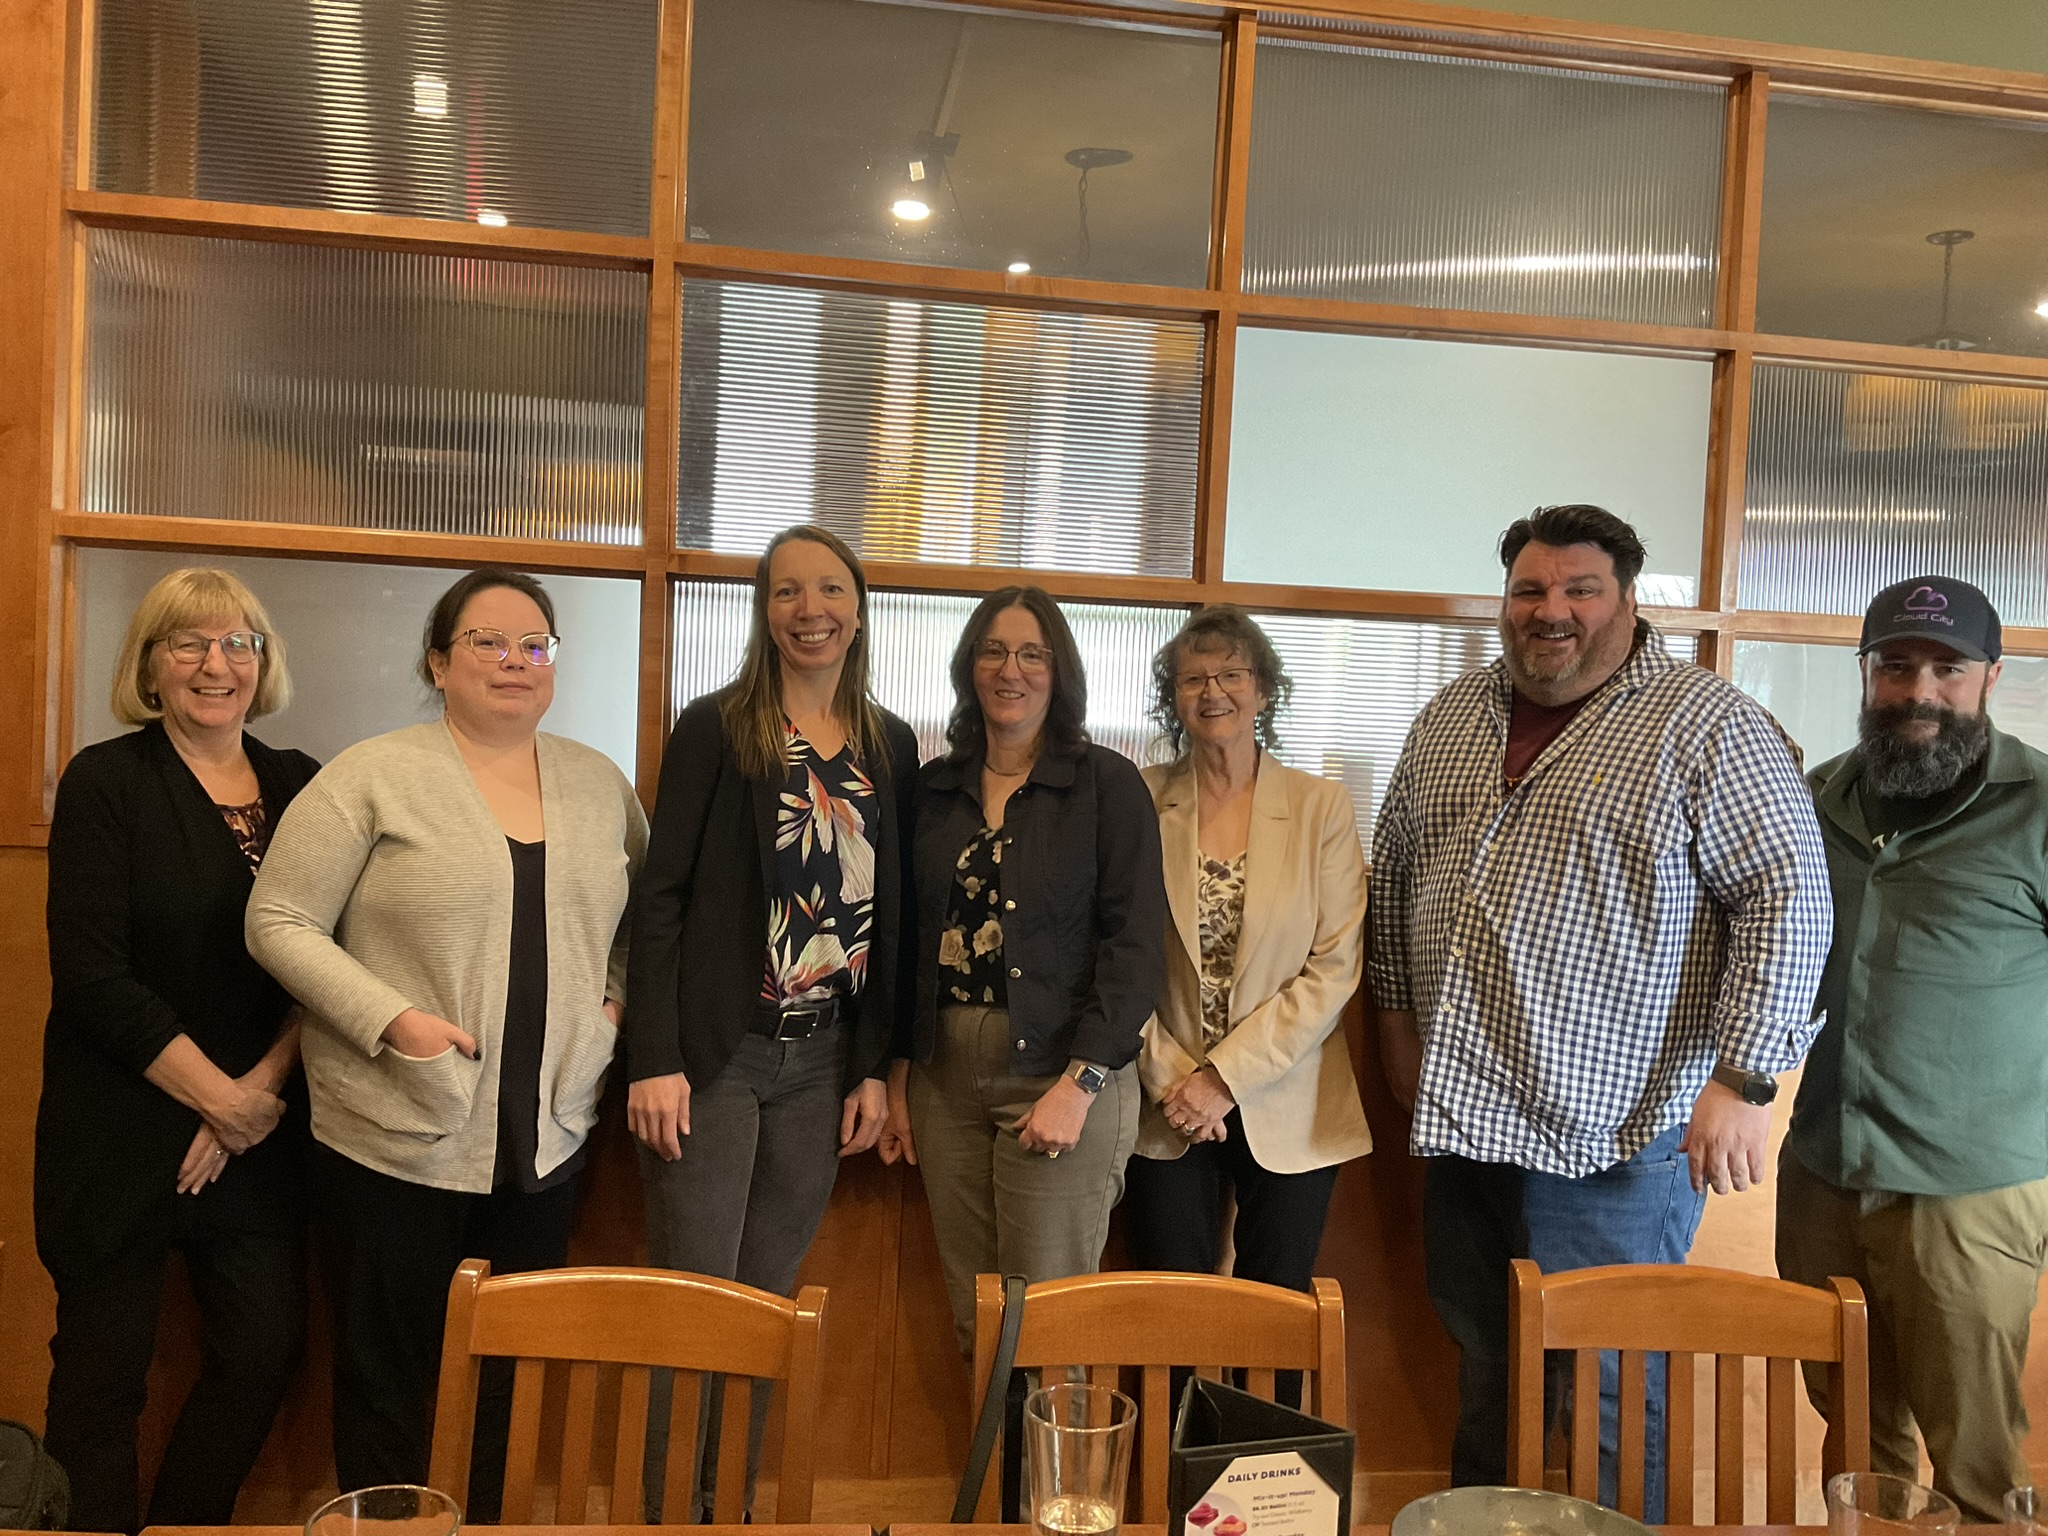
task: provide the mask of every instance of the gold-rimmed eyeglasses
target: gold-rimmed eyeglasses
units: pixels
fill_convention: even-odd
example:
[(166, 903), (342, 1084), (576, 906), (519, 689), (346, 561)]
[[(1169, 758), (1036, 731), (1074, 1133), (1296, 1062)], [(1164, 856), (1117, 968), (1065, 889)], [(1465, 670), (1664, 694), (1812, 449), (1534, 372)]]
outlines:
[(216, 638), (196, 631), (180, 630), (165, 636), (161, 642), (166, 652), (179, 662), (190, 665), (202, 665), (215, 645), (219, 646), (224, 661), (231, 665), (244, 666), (255, 663), (265, 650), (266, 636), (261, 632), (246, 630), (232, 631)]
[(987, 638), (977, 644), (974, 655), (977, 664), (999, 671), (1013, 655), (1021, 671), (1029, 673), (1040, 673), (1050, 669), (1054, 655), (1050, 648), (1030, 642), (1013, 648), (994, 638)]
[(501, 664), (515, 648), (526, 663), (537, 667), (553, 666), (560, 643), (560, 637), (550, 633), (529, 633), (510, 640), (502, 631), (485, 628), (471, 628), (455, 636), (453, 643), (466, 645), (482, 661)]

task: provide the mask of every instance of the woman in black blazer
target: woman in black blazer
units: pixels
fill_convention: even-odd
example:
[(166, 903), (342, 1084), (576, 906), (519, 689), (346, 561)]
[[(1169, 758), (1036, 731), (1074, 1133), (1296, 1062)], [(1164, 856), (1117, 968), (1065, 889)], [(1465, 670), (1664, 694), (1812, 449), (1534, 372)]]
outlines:
[[(885, 1076), (898, 1039), (907, 898), (902, 894), (918, 749), (909, 726), (873, 703), (868, 687), (868, 611), (865, 578), (854, 552), (825, 529), (805, 524), (777, 535), (756, 567), (751, 636), (734, 683), (684, 709), (666, 748), (646, 856), (635, 888), (626, 1016), (630, 1125), (640, 1144), (652, 1262), (787, 1294), (825, 1211), (840, 1159), (872, 1148), (886, 1118)], [(661, 1393), (651, 1410), (648, 1516), (677, 1523), (708, 1515), (714, 1468), (703, 1468), (695, 1512), (659, 1510), (667, 1419)], [(754, 1393), (748, 1503), (768, 1395)], [(716, 1444), (717, 1398), (707, 1398), (705, 1443)]]
[[(159, 580), (133, 615), (114, 678), (115, 715), (142, 728), (74, 755), (59, 785), (48, 850), (48, 924), (52, 987), (36, 1133), (36, 1248), (58, 1291), (45, 1443), (70, 1474), (73, 1528), (131, 1532), (146, 1524), (226, 1525), (302, 1352), (305, 1304), (302, 1173), (307, 1124), (290, 997), (246, 954), (243, 912), (271, 827), (319, 766), (302, 752), (273, 750), (241, 731), (245, 719), (283, 707), (289, 696), (283, 645), (254, 596), (227, 571), (185, 568)], [(202, 1373), (180, 1414), (141, 1523), (136, 1442), (168, 1253), (183, 1252), (203, 1321)]]

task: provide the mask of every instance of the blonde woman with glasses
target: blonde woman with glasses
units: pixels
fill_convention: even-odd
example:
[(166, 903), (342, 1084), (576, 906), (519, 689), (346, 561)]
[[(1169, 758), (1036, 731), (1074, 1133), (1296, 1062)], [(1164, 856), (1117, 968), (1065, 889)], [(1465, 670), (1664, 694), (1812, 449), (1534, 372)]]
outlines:
[[(46, 1441), (72, 1479), (72, 1520), (97, 1531), (134, 1531), (140, 1524), (225, 1525), (301, 1356), (304, 1327), (304, 1094), (289, 996), (248, 956), (241, 939), (245, 905), (277, 820), (319, 768), (305, 753), (273, 749), (245, 731), (246, 721), (283, 709), (291, 697), (283, 641), (254, 595), (226, 570), (176, 570), (153, 585), (131, 618), (114, 674), (114, 715), (137, 730), (82, 749), (70, 760), (58, 790), (48, 849), (48, 925), (52, 988), (36, 1134), (36, 1248), (57, 1289)], [(200, 1309), (202, 1374), (178, 1415), (143, 1521), (138, 1521), (137, 1426), (156, 1337), (166, 1262), (181, 1251)]]
[[(441, 718), (369, 740), (344, 752), (317, 777), (279, 826), (248, 912), (250, 951), (307, 1006), (303, 1045), (311, 1093), (315, 1214), (334, 1311), (334, 1450), (341, 1488), (424, 1481), (448, 1282), (464, 1257), (487, 1258), (498, 1274), (563, 1265), (576, 1215), (578, 1180), (622, 1018), (627, 894), (646, 842), (646, 822), (630, 783), (603, 753), (538, 729), (555, 695), (558, 646), (552, 600), (537, 580), (516, 571), (488, 567), (459, 579), (436, 604), (426, 624), (419, 673), (441, 702)], [(451, 1489), (473, 1521), (497, 1518), (510, 1409), (510, 1370), (488, 1368), (481, 1388), (470, 1489)]]

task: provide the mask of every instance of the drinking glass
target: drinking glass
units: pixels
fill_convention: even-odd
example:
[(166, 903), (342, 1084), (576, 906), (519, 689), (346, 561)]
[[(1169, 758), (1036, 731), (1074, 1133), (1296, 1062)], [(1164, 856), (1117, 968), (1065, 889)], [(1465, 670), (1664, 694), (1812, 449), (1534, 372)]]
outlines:
[(2008, 1536), (2041, 1536), (2043, 1524), (2048, 1524), (2048, 1496), (2042, 1496), (2033, 1486), (2019, 1486), (2008, 1491), (2003, 1500), (2005, 1524)]
[(451, 1497), (434, 1489), (412, 1485), (385, 1485), (370, 1487), (343, 1494), (318, 1508), (305, 1523), (303, 1536), (455, 1536), (462, 1524), (462, 1511)]
[(1826, 1493), (1831, 1536), (1947, 1536), (1957, 1530), (1959, 1508), (1943, 1494), (1904, 1478), (1885, 1474), (1859, 1472), (1839, 1474), (1828, 1482)]
[(1030, 1466), (1031, 1514), (1035, 1536), (1116, 1536), (1123, 1507), (1137, 1408), (1131, 1398), (1109, 1388), (1083, 1384), (1063, 1384), (1032, 1391), (1025, 1403), (1026, 1440)]

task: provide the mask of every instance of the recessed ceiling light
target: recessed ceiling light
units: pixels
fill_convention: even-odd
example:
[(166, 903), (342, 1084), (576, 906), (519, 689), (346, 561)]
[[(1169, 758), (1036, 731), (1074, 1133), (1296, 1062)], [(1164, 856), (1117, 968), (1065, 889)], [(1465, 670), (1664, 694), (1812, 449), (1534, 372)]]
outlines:
[(1006, 271), (1013, 275), (1022, 275), (1027, 274), (1032, 270), (1029, 262), (1020, 260), (1009, 263)]
[(443, 77), (430, 74), (417, 74), (413, 81), (413, 110), (416, 115), (439, 118), (446, 117), (448, 112), (448, 83)]
[(895, 201), (891, 206), (891, 212), (898, 219), (914, 222), (924, 220), (929, 216), (930, 210), (927, 204), (915, 198), (905, 198)]
[(476, 221), (481, 225), (496, 228), (506, 227), (510, 223), (506, 214), (488, 208), (479, 210), (476, 216)]
[(2045, 299), (2036, 306), (2035, 313), (2043, 318), (2048, 318), (2048, 299)]

